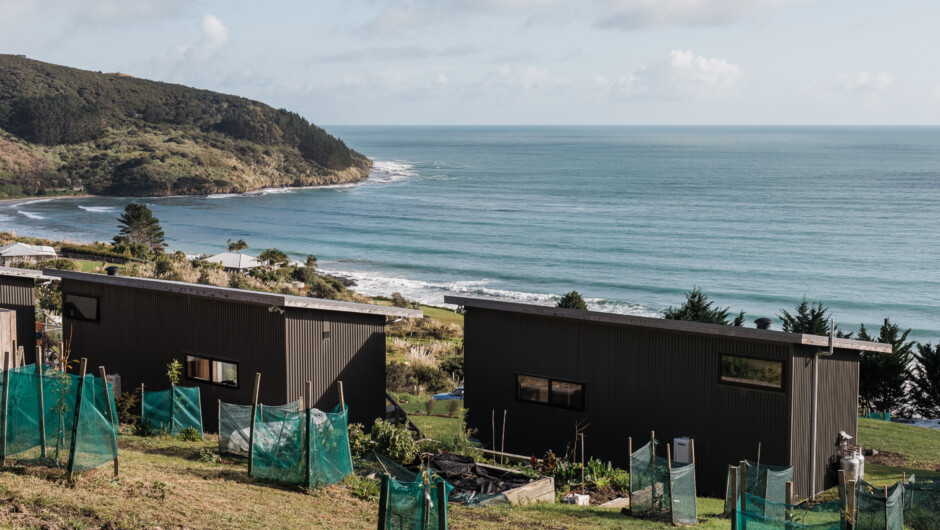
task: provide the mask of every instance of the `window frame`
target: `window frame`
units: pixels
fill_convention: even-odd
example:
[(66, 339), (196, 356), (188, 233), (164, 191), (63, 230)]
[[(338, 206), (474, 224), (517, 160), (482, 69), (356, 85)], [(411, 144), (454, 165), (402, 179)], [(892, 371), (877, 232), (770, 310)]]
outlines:
[(72, 316), (71, 315), (66, 318), (68, 318), (85, 322), (89, 322), (100, 323), (101, 313), (100, 301), (101, 296), (74, 291), (62, 292), (62, 305), (63, 303), (62, 312), (65, 317), (65, 307), (67, 296), (73, 296), (95, 299), (95, 317), (94, 319)]
[[(586, 390), (587, 386), (586, 382), (551, 377), (529, 373), (519, 372), (514, 372), (514, 390), (515, 400), (522, 403), (549, 407), (564, 410), (579, 411), (583, 412), (586, 408)], [(519, 391), (520, 377), (531, 377), (546, 380), (548, 384), (548, 395), (547, 402), (536, 401), (525, 399), (519, 397)], [(561, 405), (554, 403), (552, 399), (552, 389), (553, 383), (563, 383), (567, 384), (580, 385), (581, 389), (581, 402), (580, 407), (573, 407)]]
[[(184, 375), (186, 380), (202, 384), (208, 384), (225, 388), (236, 390), (240, 388), (241, 370), (239, 361), (217, 357), (189, 351), (183, 351), (184, 359)], [(190, 374), (188, 357), (194, 357), (202, 360), (206, 360), (210, 361), (210, 378), (212, 373), (212, 362), (218, 362), (235, 365), (238, 375), (235, 385), (231, 385), (209, 380), (192, 377)]]
[[(730, 386), (752, 390), (759, 390), (777, 393), (786, 393), (788, 379), (787, 360), (749, 354), (744, 354), (725, 352), (718, 352), (718, 384), (724, 386)], [(728, 381), (723, 378), (723, 357), (735, 357), (743, 359), (758, 360), (758, 361), (778, 363), (781, 368), (780, 386), (778, 387), (740, 381)]]

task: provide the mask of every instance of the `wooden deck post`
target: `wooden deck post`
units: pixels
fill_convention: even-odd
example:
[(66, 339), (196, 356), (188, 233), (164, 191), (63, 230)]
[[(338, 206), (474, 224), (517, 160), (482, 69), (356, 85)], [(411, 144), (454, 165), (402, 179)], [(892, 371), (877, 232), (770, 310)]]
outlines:
[(437, 524), (437, 528), (441, 530), (446, 530), (448, 527), (448, 515), (446, 489), (445, 482), (441, 481), (436, 484), (438, 519)]
[(77, 397), (75, 407), (68, 464), (67, 479), (70, 483), (73, 479), (74, 475), (75, 456), (77, 452), (78, 431), (80, 422), (80, 415), (83, 398), (83, 389), (87, 366), (87, 358), (81, 358), (80, 362), (78, 386), (77, 389)]
[(2, 382), (3, 386), (2, 391), (2, 397), (0, 397), (0, 467), (6, 467), (7, 439), (7, 416), (9, 389), (10, 373), (10, 352), (4, 352)]
[(117, 441), (118, 419), (116, 416), (116, 411), (111, 410), (111, 404), (113, 400), (112, 390), (109, 389), (105, 366), (99, 366), (99, 375), (102, 381), (103, 389), (105, 394), (108, 411), (107, 416), (113, 428), (112, 439), (112, 448), (115, 454), (114, 463), (114, 477), (119, 477), (119, 462)]
[(253, 395), (252, 415), (251, 419), (249, 435), (248, 475), (251, 476), (253, 461), (253, 455), (254, 437), (256, 417), (258, 409), (259, 391), (261, 375), (259, 371), (255, 376)]
[(45, 459), (47, 455), (46, 450), (45, 414), (44, 413), (44, 382), (43, 367), (41, 354), (37, 353), (37, 357), (35, 365), (38, 384), (38, 403), (39, 417), (38, 415), (41, 447), (41, 457)]

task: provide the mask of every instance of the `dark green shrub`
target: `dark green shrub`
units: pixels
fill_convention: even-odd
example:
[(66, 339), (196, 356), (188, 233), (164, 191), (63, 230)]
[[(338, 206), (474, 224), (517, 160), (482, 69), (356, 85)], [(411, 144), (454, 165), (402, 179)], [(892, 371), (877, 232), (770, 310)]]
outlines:
[(367, 440), (363, 429), (363, 425), (358, 423), (353, 423), (348, 425), (348, 437), (351, 455), (356, 458), (362, 457), (372, 449), (368, 440)]
[(371, 431), (371, 438), (378, 452), (401, 464), (409, 464), (416, 458), (418, 449), (411, 433), (405, 425), (393, 425), (382, 419), (376, 419)]
[(449, 377), (441, 370), (432, 366), (420, 364), (416, 364), (411, 367), (416, 382), (419, 386), (423, 387), (426, 392), (433, 393), (443, 392), (451, 389), (453, 383)]
[(440, 363), (440, 370), (447, 374), (454, 379), (461, 382), (464, 378), (464, 359), (463, 355), (455, 354), (457, 355), (447, 355)]
[(175, 437), (183, 441), (193, 442), (200, 441), (202, 437), (198, 430), (193, 427), (186, 427), (179, 432)]
[(387, 365), (386, 374), (386, 387), (389, 391), (398, 393), (405, 392), (412, 392), (417, 383), (412, 369), (410, 366), (400, 362), (394, 362)]
[(120, 423), (131, 424), (135, 424), (140, 420), (140, 416), (133, 412), (139, 402), (139, 386), (130, 392), (123, 392), (119, 395), (115, 396), (115, 405), (118, 415), (118, 419)]
[(413, 304), (408, 300), (399, 292), (396, 292), (391, 295), (391, 301), (394, 307), (405, 308), (410, 308)]

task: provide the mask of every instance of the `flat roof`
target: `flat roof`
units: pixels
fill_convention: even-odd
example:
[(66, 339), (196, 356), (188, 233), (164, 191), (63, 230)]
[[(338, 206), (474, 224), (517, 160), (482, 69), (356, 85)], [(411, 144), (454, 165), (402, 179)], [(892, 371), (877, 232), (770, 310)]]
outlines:
[(44, 270), (45, 274), (52, 277), (139, 289), (238, 302), (249, 304), (353, 313), (380, 315), (389, 317), (422, 318), (424, 313), (419, 310), (378, 305), (313, 298), (255, 291), (175, 281), (121, 276), (111, 276), (100, 274), (58, 270)]
[[(630, 326), (717, 336), (813, 346), (828, 348), (830, 337), (770, 330), (647, 317), (571, 309), (460, 296), (444, 296), (445, 303), (466, 307), (470, 307), (527, 314)], [(892, 346), (887, 344), (840, 338), (834, 338), (834, 348), (885, 353), (892, 353)]]
[(45, 275), (43, 271), (31, 269), (26, 269), (11, 267), (0, 267), (0, 276), (16, 277), (43, 280), (58, 280), (58, 278)]

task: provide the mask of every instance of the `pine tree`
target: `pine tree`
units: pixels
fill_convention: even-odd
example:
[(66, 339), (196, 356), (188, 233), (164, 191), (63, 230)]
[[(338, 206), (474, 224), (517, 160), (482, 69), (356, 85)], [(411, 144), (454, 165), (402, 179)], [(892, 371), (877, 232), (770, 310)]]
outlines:
[(892, 345), (892, 353), (888, 354), (876, 352), (862, 352), (860, 358), (859, 398), (863, 406), (876, 411), (893, 412), (900, 410), (906, 403), (905, 384), (910, 376), (909, 366), (915, 342), (906, 340), (911, 329), (903, 331), (897, 324), (893, 324), (885, 317), (877, 338), (871, 336), (865, 326), (861, 325), (857, 335), (859, 340), (876, 342)]
[(124, 212), (118, 219), (120, 228), (119, 235), (114, 238), (115, 245), (125, 245), (130, 248), (133, 254), (138, 257), (143, 257), (144, 250), (155, 253), (159, 253), (163, 251), (165, 245), (164, 238), (164, 232), (158, 220), (147, 206), (141, 203), (128, 203), (125, 208)]
[(567, 308), (581, 310), (587, 310), (587, 305), (582, 296), (578, 292), (574, 290), (563, 295), (555, 307), (563, 308)]
[(677, 308), (671, 306), (663, 312), (663, 317), (668, 319), (718, 324), (740, 326), (744, 323), (744, 311), (740, 312), (730, 324), (729, 320), (729, 308), (713, 307), (714, 303), (708, 299), (707, 295), (698, 287), (694, 287), (691, 291), (687, 292), (685, 302)]
[(777, 316), (782, 320), (783, 331), (787, 332), (817, 335), (828, 335), (830, 331), (829, 326), (829, 318), (827, 314), (830, 310), (820, 302), (808, 303), (804, 295), (801, 303), (796, 306), (793, 315), (784, 309), (781, 309), (781, 314)]
[(940, 345), (933, 347), (929, 343), (925, 345), (918, 344), (918, 351), (913, 354), (914, 362), (908, 392), (908, 403), (910, 411), (926, 418), (940, 418)]

